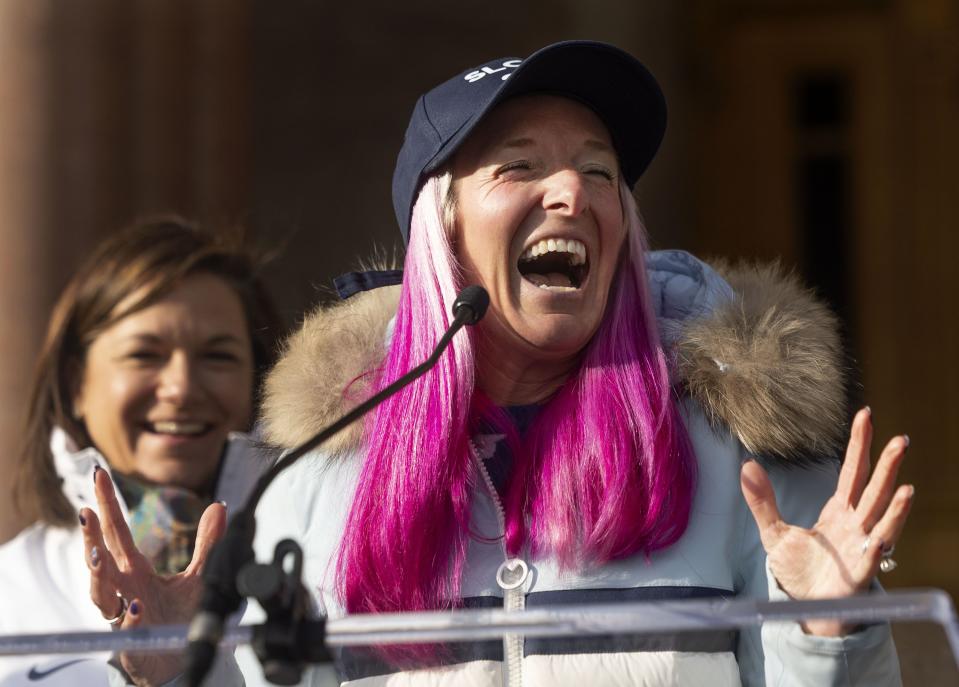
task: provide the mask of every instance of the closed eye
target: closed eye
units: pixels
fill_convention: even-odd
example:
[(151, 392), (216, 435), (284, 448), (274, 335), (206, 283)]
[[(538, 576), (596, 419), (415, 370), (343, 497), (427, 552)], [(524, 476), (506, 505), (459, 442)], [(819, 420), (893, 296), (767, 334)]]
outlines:
[(615, 172), (609, 168), (602, 165), (591, 165), (582, 170), (585, 174), (601, 176), (610, 182), (616, 178)]
[(532, 163), (527, 160), (515, 160), (501, 166), (495, 171), (496, 176), (501, 176), (515, 170), (527, 170), (532, 169)]

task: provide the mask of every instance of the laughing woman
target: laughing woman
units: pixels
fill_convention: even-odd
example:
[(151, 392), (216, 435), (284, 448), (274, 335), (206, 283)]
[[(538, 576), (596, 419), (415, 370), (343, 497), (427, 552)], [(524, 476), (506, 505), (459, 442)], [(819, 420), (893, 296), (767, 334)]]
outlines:
[[(147, 609), (155, 623), (193, 606), (194, 598), (188, 591), (208, 548), (223, 526), (225, 508), (237, 509), (263, 466), (242, 432), (250, 427), (257, 378), (270, 364), (277, 321), (249, 250), (171, 218), (141, 223), (104, 241), (69, 283), (56, 305), (38, 362), (15, 491), (19, 508), (34, 523), (0, 549), (0, 634), (99, 630), (130, 625)], [(0, 684), (106, 685), (108, 672), (105, 657), (72, 656), (55, 659), (32, 657), (0, 660)], [(137, 589), (107, 583), (119, 573), (146, 569), (171, 592), (161, 609)], [(124, 536), (140, 548), (136, 557), (113, 556)], [(95, 510), (113, 509), (101, 533)], [(120, 497), (113, 498), (113, 481)]]
[[(457, 290), (480, 283), (490, 293), (490, 311), (474, 332), (458, 337), (433, 371), (376, 409), (361, 430), (294, 468), (271, 488), (260, 510), (261, 558), (282, 534), (302, 541), (309, 558), (307, 586), (331, 614), (720, 596), (809, 599), (850, 595), (868, 589), (905, 523), (913, 488), (894, 484), (908, 440), (891, 439), (869, 477), (870, 411), (857, 413), (842, 470), (839, 465), (845, 417), (838, 342), (832, 317), (800, 288), (770, 272), (730, 274), (728, 281), (684, 252), (649, 253), (631, 192), (665, 133), (665, 107), (658, 85), (640, 62), (607, 44), (572, 42), (549, 46), (525, 60), (499, 59), (462, 72), (417, 100), (394, 174), (394, 207), (408, 248), (401, 288), (358, 295), (307, 323), (267, 381), (266, 422), (274, 442), (291, 447), (356, 399), (358, 380), (379, 388), (427, 356), (446, 326)], [(476, 648), (342, 655), (341, 676), (351, 685), (385, 684), (399, 671), (423, 684), (596, 685), (763, 685), (898, 684), (898, 666), (887, 626), (849, 627), (831, 620), (739, 632), (558, 641), (509, 638), (500, 651)], [(341, 344), (371, 330), (365, 357)], [(309, 377), (319, 360), (342, 376)]]

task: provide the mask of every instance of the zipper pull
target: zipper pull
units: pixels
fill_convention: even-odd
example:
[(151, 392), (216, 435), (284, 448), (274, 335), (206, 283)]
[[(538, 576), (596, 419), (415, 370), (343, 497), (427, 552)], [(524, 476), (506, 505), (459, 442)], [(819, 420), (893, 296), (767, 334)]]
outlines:
[(509, 558), (500, 565), (496, 573), (496, 580), (499, 587), (504, 591), (516, 590), (524, 585), (529, 575), (529, 568), (526, 562), (520, 558)]
[[(526, 562), (520, 558), (509, 558), (499, 566), (496, 575), (497, 584), (504, 592), (504, 610), (508, 612), (521, 611), (525, 609), (525, 587), (529, 577), (529, 568)], [(516, 634), (504, 634), (503, 638), (504, 658), (503, 681), (505, 687), (522, 687), (522, 665), (524, 636)]]

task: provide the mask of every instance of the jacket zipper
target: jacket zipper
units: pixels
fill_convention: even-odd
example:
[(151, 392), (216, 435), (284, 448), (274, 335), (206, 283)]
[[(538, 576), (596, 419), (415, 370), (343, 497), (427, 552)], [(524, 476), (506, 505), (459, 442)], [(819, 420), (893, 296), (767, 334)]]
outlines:
[[(529, 573), (528, 564), (521, 558), (510, 558), (506, 546), (505, 511), (485, 464), (481, 458), (475, 444), (470, 439), (470, 449), (494, 505), (499, 525), (504, 561), (499, 567), (496, 573), (496, 581), (503, 593), (504, 601), (504, 610), (508, 612), (525, 610), (525, 594)], [(503, 665), (503, 683), (505, 687), (522, 687), (523, 634), (504, 634), (503, 641), (504, 660)]]

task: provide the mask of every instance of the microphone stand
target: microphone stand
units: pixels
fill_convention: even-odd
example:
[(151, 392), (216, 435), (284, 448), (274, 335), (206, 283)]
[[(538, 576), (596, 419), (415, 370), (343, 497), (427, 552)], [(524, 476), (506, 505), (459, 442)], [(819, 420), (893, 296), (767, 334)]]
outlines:
[[(225, 619), (239, 609), (244, 597), (253, 595), (267, 611), (267, 621), (255, 631), (252, 644), (264, 668), (265, 677), (276, 684), (296, 684), (300, 679), (305, 662), (331, 661), (325, 645), (325, 618), (306, 621), (307, 596), (300, 581), (303, 553), (297, 543), (286, 539), (277, 545), (272, 563), (260, 565), (254, 562), (255, 508), (274, 478), (298, 459), (359, 418), (432, 368), (462, 326), (475, 324), (484, 316), (489, 303), (488, 293), (481, 286), (468, 286), (459, 293), (453, 305), (454, 319), (428, 359), (347, 413), (304, 443), (284, 456), (259, 479), (243, 509), (233, 517), (223, 537), (212, 550), (203, 573), (204, 590), (199, 609), (189, 627), (186, 676), (190, 687), (200, 687), (214, 660), (219, 642), (223, 636)], [(291, 558), (293, 568), (288, 574), (284, 569), (284, 561)]]

